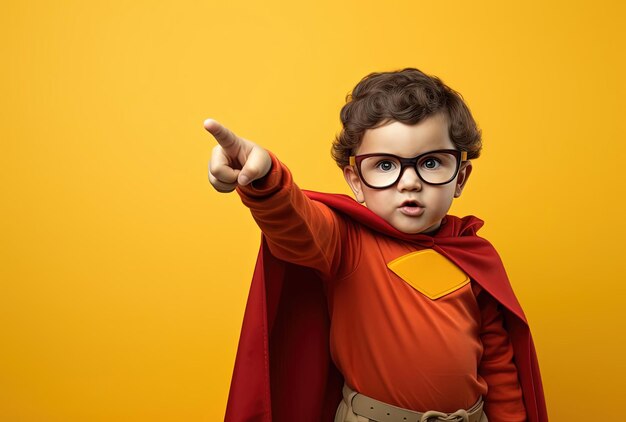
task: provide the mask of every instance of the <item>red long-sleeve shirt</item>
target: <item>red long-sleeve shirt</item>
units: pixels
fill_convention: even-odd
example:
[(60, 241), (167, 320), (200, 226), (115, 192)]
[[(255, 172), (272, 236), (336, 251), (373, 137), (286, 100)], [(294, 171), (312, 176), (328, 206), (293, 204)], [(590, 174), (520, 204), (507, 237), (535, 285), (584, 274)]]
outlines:
[(387, 263), (416, 249), (411, 244), (372, 232), (324, 205), (306, 197), (294, 183), (288, 169), (272, 155), (272, 169), (266, 177), (237, 190), (265, 235), (272, 253), (280, 259), (316, 269), (325, 281), (331, 318), (330, 343), (332, 358), (348, 384), (357, 391), (390, 404), (419, 411), (434, 410), (448, 412), (471, 407), (481, 395), (485, 398), (485, 411), (490, 421), (526, 421), (526, 415), (512, 350), (497, 302), (473, 282), (434, 301), (416, 290), (387, 268)]

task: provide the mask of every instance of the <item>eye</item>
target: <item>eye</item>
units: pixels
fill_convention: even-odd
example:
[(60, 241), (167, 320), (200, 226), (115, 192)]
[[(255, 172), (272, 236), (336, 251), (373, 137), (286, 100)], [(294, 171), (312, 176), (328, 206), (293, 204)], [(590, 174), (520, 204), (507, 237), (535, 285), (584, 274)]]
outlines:
[(427, 157), (422, 161), (420, 165), (426, 169), (428, 170), (432, 170), (436, 169), (441, 165), (441, 161), (438, 159), (434, 157)]
[(394, 170), (396, 168), (396, 164), (393, 161), (389, 160), (381, 160), (376, 164), (375, 168), (376, 168), (382, 171), (387, 172)]

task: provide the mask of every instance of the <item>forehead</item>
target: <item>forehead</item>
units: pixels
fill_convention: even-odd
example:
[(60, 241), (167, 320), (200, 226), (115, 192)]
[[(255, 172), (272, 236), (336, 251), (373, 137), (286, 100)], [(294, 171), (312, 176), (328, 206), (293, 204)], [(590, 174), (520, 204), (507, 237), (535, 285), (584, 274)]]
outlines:
[(414, 125), (410, 125), (397, 121), (393, 121), (381, 127), (366, 130), (360, 145), (357, 150), (357, 154), (378, 153), (387, 153), (407, 157), (412, 157), (424, 152), (439, 149), (454, 149), (455, 147), (449, 137), (447, 116), (443, 113), (439, 113), (425, 119)]

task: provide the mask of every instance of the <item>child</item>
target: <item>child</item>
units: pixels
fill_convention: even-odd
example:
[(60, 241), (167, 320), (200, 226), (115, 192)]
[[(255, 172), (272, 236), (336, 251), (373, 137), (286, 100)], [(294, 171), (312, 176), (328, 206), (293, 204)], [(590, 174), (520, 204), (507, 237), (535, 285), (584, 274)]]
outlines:
[(226, 414), (227, 421), (406, 421), (447, 420), (479, 422), (516, 421), (546, 422), (547, 416), (535, 351), (526, 320), (510, 286), (503, 266), (492, 244), (475, 234), (484, 222), (473, 216), (461, 218), (447, 214), (453, 199), (459, 197), (472, 171), (472, 161), (480, 155), (481, 137), (473, 117), (459, 95), (436, 78), (411, 67), (401, 71), (370, 74), (357, 84), (341, 112), (343, 128), (333, 145), (333, 155), (359, 204), (348, 197), (299, 190), (286, 166), (271, 153), (248, 140), (239, 137), (213, 119), (206, 120), (204, 126), (217, 140), (209, 166), (209, 180), (218, 192), (237, 191), (264, 234), (247, 305)]

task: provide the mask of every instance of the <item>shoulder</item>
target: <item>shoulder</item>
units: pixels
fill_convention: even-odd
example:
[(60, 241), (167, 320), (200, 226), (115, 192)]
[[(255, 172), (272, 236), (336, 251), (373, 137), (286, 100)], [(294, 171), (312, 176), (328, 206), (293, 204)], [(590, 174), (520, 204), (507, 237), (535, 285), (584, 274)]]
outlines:
[(473, 215), (469, 215), (462, 217), (454, 216), (456, 215), (447, 214), (442, 221), (442, 224), (437, 236), (447, 237), (450, 236), (476, 236), (478, 231), (485, 225), (483, 220)]

